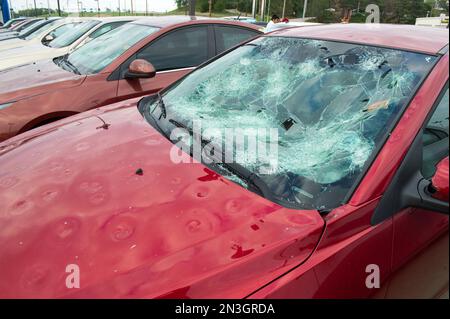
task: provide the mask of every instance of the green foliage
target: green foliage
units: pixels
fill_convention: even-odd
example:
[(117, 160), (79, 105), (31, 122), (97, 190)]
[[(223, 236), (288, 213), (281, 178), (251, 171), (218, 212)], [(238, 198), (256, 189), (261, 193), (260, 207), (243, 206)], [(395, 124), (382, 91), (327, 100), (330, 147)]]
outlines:
[[(364, 9), (370, 4), (377, 4), (380, 8), (381, 22), (388, 23), (414, 24), (417, 17), (424, 17), (428, 14), (436, 16), (442, 13), (448, 14), (449, 7), (448, 0), (346, 0), (308, 0), (307, 17), (315, 17), (318, 22), (326, 23), (331, 22), (339, 22), (345, 9), (353, 9), (352, 22), (357, 23), (362, 23), (366, 21), (367, 14)], [(252, 0), (214, 0), (213, 12), (223, 12), (227, 9), (236, 9), (240, 12), (246, 13), (250, 13), (252, 9)], [(300, 17), (303, 15), (304, 0), (286, 0), (286, 16), (291, 18)], [(270, 0), (269, 14), (282, 14), (284, 0)], [(197, 9), (206, 13), (209, 9), (208, 0), (197, 0)], [(188, 0), (176, 0), (179, 7), (187, 5)], [(437, 8), (434, 7), (437, 2)], [(260, 4), (260, 0), (256, 1)]]
[(55, 10), (50, 9), (50, 13), (49, 10), (46, 8), (36, 8), (36, 11), (34, 8), (32, 9), (19, 10), (17, 14), (19, 16), (25, 16), (29, 17), (36, 16), (42, 16), (57, 15), (57, 11)]

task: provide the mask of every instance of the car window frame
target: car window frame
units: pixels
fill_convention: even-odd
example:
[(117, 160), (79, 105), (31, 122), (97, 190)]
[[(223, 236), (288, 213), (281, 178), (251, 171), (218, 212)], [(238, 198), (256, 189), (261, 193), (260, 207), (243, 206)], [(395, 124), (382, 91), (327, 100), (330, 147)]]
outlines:
[[(255, 36), (249, 38), (250, 41), (263, 34), (261, 31), (251, 28), (247, 28), (243, 26), (239, 25), (225, 24), (221, 23), (217, 23), (213, 25), (214, 33), (214, 35), (215, 55), (221, 54), (222, 52), (218, 52), (218, 37), (217, 33), (218, 31), (218, 27), (224, 27), (232, 29), (240, 29), (255, 33)], [(239, 46), (242, 42), (230, 47), (233, 48)], [(228, 51), (230, 48), (223, 50), (223, 52), (224, 52)], [(248, 40), (244, 40), (245, 43)]]
[[(133, 55), (133, 59), (129, 59), (122, 65), (127, 68), (132, 61), (136, 59), (139, 54), (158, 41), (177, 32), (178, 32), (190, 29), (199, 28), (206, 28), (208, 45), (207, 46), (207, 57), (206, 62), (213, 57), (215, 52), (215, 42), (213, 36), (213, 32), (211, 24), (195, 24), (193, 25), (189, 25), (176, 28), (172, 29), (156, 38), (147, 44), (138, 51)], [(194, 69), (199, 66), (195, 66), (191, 67), (187, 67), (170, 69), (159, 71), (157, 71), (157, 74), (174, 72), (184, 70)], [(120, 79), (124, 79), (124, 74), (127, 70), (121, 69)], [(127, 64), (128, 60), (131, 61)]]
[[(425, 131), (429, 128), (428, 124), (429, 124), (436, 111), (439, 107), (440, 106), (442, 101), (445, 96), (449, 91), (449, 79), (442, 88), (438, 97), (434, 103), (432, 108), (429, 113), (421, 128), (421, 133), (423, 137), (425, 133)], [(445, 139), (448, 139), (450, 135), (446, 132), (447, 136), (446, 138), (441, 138), (437, 141), (429, 145), (424, 145), (422, 142), (421, 149), (422, 154), (421, 163), (421, 172), (425, 179), (429, 180), (433, 177), (432, 176), (430, 177), (424, 176), (424, 170), (423, 172), (424, 164), (424, 154), (425, 148), (430, 146), (433, 144), (440, 142)], [(443, 158), (439, 160), (442, 160), (446, 157)]]
[(207, 27), (208, 35), (207, 34), (208, 42), (208, 56), (207, 60), (202, 63), (198, 66), (186, 68), (167, 70), (163, 71), (159, 71), (155, 74), (161, 74), (175, 72), (185, 70), (192, 70), (197, 68), (206, 62), (215, 57), (215, 50), (216, 52), (215, 43), (214, 32), (212, 23), (204, 23), (200, 24), (194, 24), (186, 25), (178, 27), (168, 30), (157, 37), (142, 47), (134, 53), (125, 61), (115, 69), (107, 79), (109, 81), (124, 80), (125, 73), (132, 61), (136, 59), (138, 54), (156, 41), (172, 33), (183, 29), (195, 27)]
[[(423, 138), (426, 127), (433, 115), (441, 100), (449, 86), (449, 81), (448, 77), (442, 86), (441, 85), (439, 96), (433, 101), (433, 105), (425, 118), (418, 132), (411, 143), (399, 167), (396, 171), (386, 190), (380, 200), (371, 217), (371, 225), (375, 226), (382, 223), (388, 219), (399, 214), (409, 208), (414, 208), (415, 206), (411, 205), (408, 200), (412, 194), (420, 194), (419, 189), (419, 185), (426, 181), (428, 184), (431, 180), (424, 177), (422, 172), (423, 166), (423, 154), (424, 149)], [(425, 209), (436, 213), (440, 213), (431, 207)]]

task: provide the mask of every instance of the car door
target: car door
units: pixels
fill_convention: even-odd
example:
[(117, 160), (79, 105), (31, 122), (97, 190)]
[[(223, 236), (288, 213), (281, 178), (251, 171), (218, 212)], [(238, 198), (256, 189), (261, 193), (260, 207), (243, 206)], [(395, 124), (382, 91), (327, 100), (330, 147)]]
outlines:
[[(433, 209), (417, 208), (410, 207), (394, 216), (394, 234), (393, 257), (393, 270), (397, 269), (404, 265), (409, 259), (429, 244), (448, 227), (448, 215), (436, 213)], [(439, 162), (449, 155), (449, 88), (447, 83), (436, 103), (418, 138), (422, 137), (420, 148), (422, 155), (421, 159), (414, 159), (421, 161), (421, 172), (424, 178), (430, 181), (436, 171), (436, 167)]]
[[(119, 78), (118, 91), (118, 97), (124, 98), (129, 98), (154, 93), (169, 85), (185, 75), (199, 65), (214, 56), (215, 50), (213, 38), (213, 32), (210, 25), (196, 25), (184, 27), (170, 31), (153, 41), (130, 58), (121, 66)], [(153, 64), (157, 72), (155, 78), (145, 79), (125, 79), (124, 76), (131, 62), (136, 59), (143, 59)]]

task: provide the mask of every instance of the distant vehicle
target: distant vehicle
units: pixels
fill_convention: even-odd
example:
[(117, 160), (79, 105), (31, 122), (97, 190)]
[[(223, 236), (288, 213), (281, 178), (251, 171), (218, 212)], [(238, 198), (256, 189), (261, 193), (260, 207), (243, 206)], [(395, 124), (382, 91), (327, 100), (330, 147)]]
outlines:
[(0, 30), (0, 35), (2, 34), (9, 33), (20, 32), (30, 26), (33, 25), (42, 20), (42, 18), (33, 18), (31, 19), (27, 19), (23, 21), (20, 22), (14, 26), (13, 26), (9, 29), (4, 30)]
[(28, 36), (33, 33), (43, 29), (48, 25), (54, 21), (60, 20), (60, 18), (48, 18), (50, 19), (45, 19), (41, 20), (34, 24), (30, 25), (21, 31), (14, 31), (10, 32), (0, 33), (0, 41), (3, 41), (16, 38), (24, 38)]
[(192, 20), (188, 17), (148, 17), (122, 26), (86, 44), (66, 56), (23, 65), (0, 72), (0, 140), (61, 118), (118, 101), (157, 92), (182, 77), (207, 60), (240, 43), (261, 34), (257, 27), (250, 24), (233, 21), (201, 19)]
[(44, 59), (50, 59), (64, 55), (73, 51), (91, 40), (128, 22), (135, 20), (133, 16), (127, 17), (95, 18), (81, 18), (80, 23), (77, 23), (69, 30), (55, 39), (51, 33), (43, 39), (43, 43), (39, 43), (32, 45), (27, 45), (26, 48), (17, 47), (12, 49), (2, 50), (0, 41), (0, 71), (9, 68), (30, 63)]
[(26, 36), (11, 39), (7, 39), (0, 41), (0, 52), (11, 49), (16, 49), (20, 48), (23, 49), (28, 46), (33, 45), (42, 44), (46, 45), (51, 41), (49, 40), (54, 40), (69, 31), (74, 27), (79, 24), (86, 21), (86, 19), (78, 18), (65, 18), (51, 21), (50, 23)]
[(441, 28), (448, 28), (449, 22), (449, 17), (444, 14), (440, 15), (442, 16), (436, 17), (429, 17), (417, 18), (416, 21), (415, 25), (420, 26), (440, 27)]
[(26, 18), (25, 17), (21, 17), (19, 18), (15, 18), (10, 20), (6, 23), (1, 26), (0, 27), (0, 32), (6, 29), (8, 29), (22, 21), (26, 20)]
[(228, 20), (244, 22), (255, 24), (257, 21), (257, 20), (251, 17), (239, 16), (234, 16), (230, 17), (225, 17), (222, 19)]

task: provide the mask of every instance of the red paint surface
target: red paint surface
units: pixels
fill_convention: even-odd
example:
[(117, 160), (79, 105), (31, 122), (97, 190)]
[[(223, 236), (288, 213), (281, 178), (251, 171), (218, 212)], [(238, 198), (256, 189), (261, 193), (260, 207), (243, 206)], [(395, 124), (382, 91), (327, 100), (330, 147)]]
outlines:
[(432, 186), (436, 189), (436, 193), (432, 195), (438, 199), (449, 202), (449, 157), (447, 157), (438, 164), (435, 176), (432, 179)]

